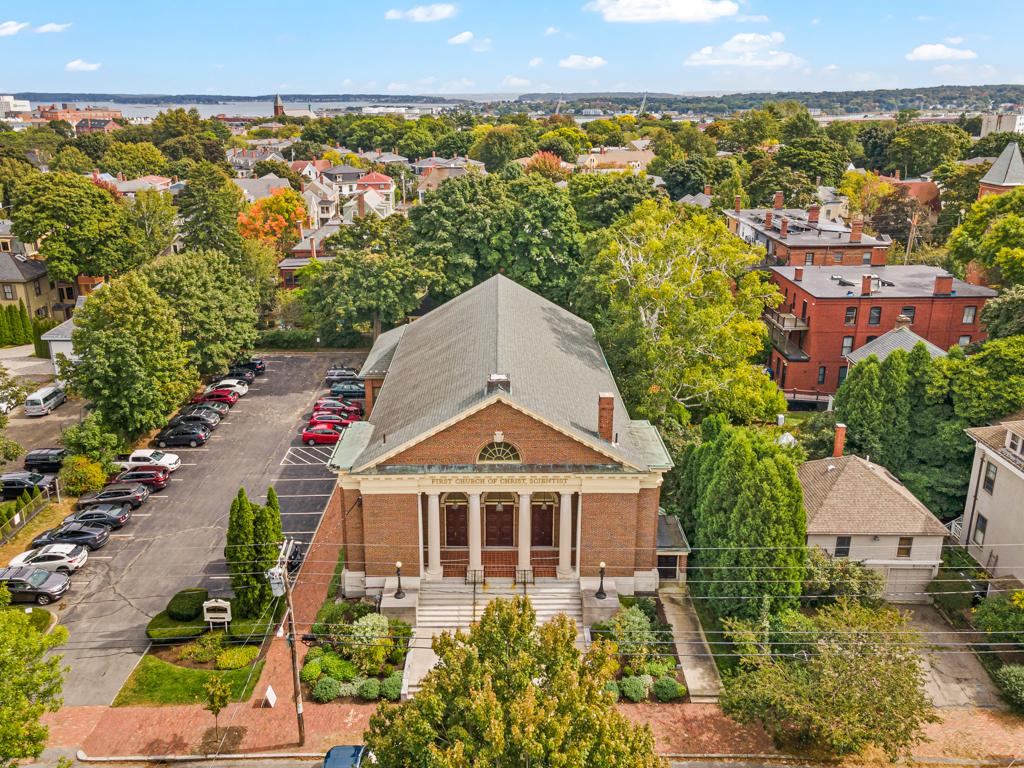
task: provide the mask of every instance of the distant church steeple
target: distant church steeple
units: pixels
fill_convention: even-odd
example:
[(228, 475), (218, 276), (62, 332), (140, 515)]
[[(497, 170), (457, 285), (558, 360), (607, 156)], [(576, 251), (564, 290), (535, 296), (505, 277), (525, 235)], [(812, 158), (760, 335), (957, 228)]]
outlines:
[(277, 94), (274, 101), (273, 108), (273, 112), (274, 116), (280, 116), (284, 114), (284, 105), (282, 100), (279, 94)]

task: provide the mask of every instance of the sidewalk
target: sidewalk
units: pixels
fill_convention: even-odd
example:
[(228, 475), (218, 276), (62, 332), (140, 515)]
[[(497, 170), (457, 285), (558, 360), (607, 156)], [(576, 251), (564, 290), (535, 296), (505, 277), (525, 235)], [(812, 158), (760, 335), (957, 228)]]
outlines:
[(663, 587), (659, 592), (667, 619), (672, 626), (676, 641), (675, 645), (692, 703), (699, 704), (716, 704), (722, 689), (721, 679), (690, 597), (685, 587)]

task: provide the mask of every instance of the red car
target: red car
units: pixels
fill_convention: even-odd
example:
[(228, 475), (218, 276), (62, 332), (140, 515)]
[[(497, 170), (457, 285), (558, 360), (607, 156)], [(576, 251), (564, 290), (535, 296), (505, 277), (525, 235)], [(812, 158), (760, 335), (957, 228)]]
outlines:
[(134, 483), (146, 485), (155, 490), (161, 490), (166, 487), (170, 477), (170, 470), (166, 467), (153, 465), (134, 468), (118, 474), (110, 483)]
[(338, 415), (345, 419), (350, 423), (362, 420), (359, 415), (348, 410), (344, 407), (336, 404), (315, 405), (314, 409), (313, 420), (318, 415), (330, 414), (334, 415)]
[(337, 443), (340, 438), (342, 428), (324, 425), (318, 426), (311, 426), (304, 429), (302, 433), (302, 441), (309, 445)]
[(359, 416), (355, 414), (345, 413), (336, 413), (324, 411), (317, 411), (313, 415), (309, 423), (310, 427), (326, 425), (335, 425), (343, 427), (360, 420)]
[(361, 415), (363, 411), (362, 406), (347, 400), (342, 400), (329, 396), (324, 396), (319, 399), (314, 407), (314, 411), (322, 410), (327, 407), (334, 408), (338, 410)]
[(213, 402), (220, 402), (232, 406), (238, 401), (239, 397), (237, 393), (229, 390), (213, 390), (211, 391), (202, 393), (191, 401), (192, 403)]

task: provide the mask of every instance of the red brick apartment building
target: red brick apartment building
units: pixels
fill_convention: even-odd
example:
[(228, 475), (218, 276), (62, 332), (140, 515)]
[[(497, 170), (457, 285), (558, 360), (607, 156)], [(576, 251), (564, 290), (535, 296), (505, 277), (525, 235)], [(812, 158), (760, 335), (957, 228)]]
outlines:
[(896, 266), (875, 265), (851, 266), (829, 265), (771, 267), (771, 278), (784, 296), (784, 304), (763, 314), (773, 346), (769, 365), (779, 386), (790, 400), (813, 400), (834, 394), (848, 373), (848, 362), (844, 356), (897, 326), (897, 316), (907, 316), (911, 331), (945, 350), (957, 344), (962, 346), (987, 337), (979, 322), (983, 303), (997, 295), (995, 290), (956, 279), (939, 268), (920, 265)]
[(121, 111), (98, 107), (87, 107), (79, 110), (76, 105), (64, 103), (59, 107), (55, 104), (47, 107), (39, 106), (40, 117), (47, 120), (64, 120), (75, 126), (79, 121), (90, 118), (103, 119), (123, 118)]

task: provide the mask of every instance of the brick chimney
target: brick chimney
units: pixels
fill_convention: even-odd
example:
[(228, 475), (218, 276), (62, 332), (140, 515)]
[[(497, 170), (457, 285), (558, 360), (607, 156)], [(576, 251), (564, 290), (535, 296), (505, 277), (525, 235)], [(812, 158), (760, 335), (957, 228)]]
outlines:
[(837, 423), (836, 427), (834, 444), (833, 457), (837, 458), (842, 456), (845, 443), (845, 439), (846, 425), (841, 423)]
[(612, 393), (604, 392), (599, 394), (598, 431), (600, 437), (605, 440), (612, 441), (613, 435), (614, 397)]
[(909, 317), (902, 314), (896, 317), (895, 324), (896, 329), (909, 327), (911, 325), (911, 321)]
[(858, 218), (853, 220), (851, 226), (850, 243), (858, 243), (862, 241), (863, 223), (863, 219)]
[(901, 177), (901, 171), (898, 169), (895, 170), (895, 175), (894, 177), (896, 181), (899, 181)]
[(952, 293), (953, 279), (952, 275), (945, 274), (936, 276), (934, 292), (935, 295), (949, 295)]
[(706, 184), (704, 187), (704, 195), (710, 197), (711, 195), (711, 190), (712, 188), (710, 184)]
[(866, 274), (862, 276), (862, 287), (861, 294), (865, 296), (870, 296), (872, 292), (872, 275)]
[(819, 208), (818, 204), (812, 204), (809, 209), (808, 214), (808, 221), (811, 223), (817, 223), (819, 220)]
[(738, 213), (741, 211), (742, 199), (740, 195), (735, 195), (735, 212)]
[(772, 226), (773, 218), (773, 211), (769, 210), (766, 214), (765, 224), (765, 228), (770, 230)]
[(780, 237), (783, 239), (787, 238), (788, 234), (788, 227), (789, 221), (788, 217), (784, 217), (781, 219), (780, 232)]
[(802, 281), (803, 273), (803, 267), (795, 267), (794, 281)]
[(780, 211), (783, 207), (783, 191), (776, 191), (774, 195), (774, 208)]

